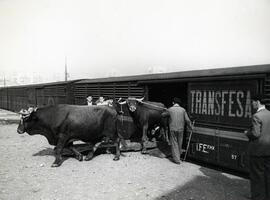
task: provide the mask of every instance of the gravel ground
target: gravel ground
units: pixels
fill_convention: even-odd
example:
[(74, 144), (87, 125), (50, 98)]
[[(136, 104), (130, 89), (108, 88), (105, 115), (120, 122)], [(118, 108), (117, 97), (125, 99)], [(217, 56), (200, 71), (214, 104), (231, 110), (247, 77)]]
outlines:
[(93, 199), (98, 200), (108, 199), (112, 200), (116, 199), (131, 200), (135, 199), (158, 200), (246, 200), (249, 195), (249, 180), (240, 177), (220, 172), (187, 162), (177, 165), (165, 158), (159, 158), (147, 155), (141, 155), (140, 152), (124, 152), (119, 161), (113, 161), (113, 154), (100, 154), (91, 161), (87, 161), (80, 162), (72, 158), (66, 159), (60, 168), (53, 168), (50, 167), (54, 160), (53, 151), (53, 146), (50, 146), (44, 137), (40, 136), (30, 136), (26, 134), (20, 135), (16, 132), (17, 124), (0, 124), (0, 150), (1, 154), (0, 161), (0, 200), (89, 200)]

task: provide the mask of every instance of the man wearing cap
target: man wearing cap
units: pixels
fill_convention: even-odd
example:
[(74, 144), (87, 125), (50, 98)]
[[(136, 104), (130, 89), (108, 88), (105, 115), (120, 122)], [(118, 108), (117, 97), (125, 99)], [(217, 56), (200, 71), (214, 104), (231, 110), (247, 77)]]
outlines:
[(173, 160), (176, 164), (180, 164), (180, 158), (182, 151), (183, 136), (184, 132), (184, 130), (186, 124), (188, 129), (192, 130), (192, 127), (191, 122), (187, 114), (186, 110), (182, 107), (180, 106), (181, 102), (180, 98), (174, 97), (173, 100), (173, 106), (168, 109), (169, 118), (170, 138), (172, 156)]
[(86, 98), (87, 102), (88, 107), (89, 106), (93, 105), (92, 100), (92, 96), (89, 96)]
[(246, 134), (249, 139), (248, 149), (249, 161), (250, 180), (250, 184), (251, 200), (270, 200), (270, 111), (266, 109), (264, 103), (264, 99), (265, 99), (263, 95), (256, 95), (251, 98), (253, 108), (256, 109), (256, 113), (252, 117), (252, 126), (249, 130), (245, 131)]

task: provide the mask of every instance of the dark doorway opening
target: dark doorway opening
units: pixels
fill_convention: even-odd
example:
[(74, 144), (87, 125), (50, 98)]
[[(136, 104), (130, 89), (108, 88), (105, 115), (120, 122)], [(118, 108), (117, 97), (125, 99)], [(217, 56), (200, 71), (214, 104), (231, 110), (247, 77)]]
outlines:
[(181, 99), (182, 104), (181, 106), (185, 108), (187, 111), (188, 106), (187, 83), (183, 82), (176, 82), (174, 83), (157, 83), (148, 85), (148, 95), (149, 101), (161, 102), (165, 104), (166, 107), (168, 107), (172, 106), (172, 101), (173, 97), (177, 97)]
[[(148, 97), (149, 101), (160, 102), (161, 102), (168, 108), (172, 106), (172, 101), (174, 97), (177, 97), (181, 99), (181, 106), (187, 110), (188, 112), (188, 83), (186, 82), (174, 82), (172, 83), (157, 83), (149, 84), (148, 87)], [(183, 139), (184, 137), (182, 148), (186, 150), (187, 142), (187, 135), (185, 130)], [(169, 151), (170, 151), (170, 147), (168, 146), (169, 147)]]

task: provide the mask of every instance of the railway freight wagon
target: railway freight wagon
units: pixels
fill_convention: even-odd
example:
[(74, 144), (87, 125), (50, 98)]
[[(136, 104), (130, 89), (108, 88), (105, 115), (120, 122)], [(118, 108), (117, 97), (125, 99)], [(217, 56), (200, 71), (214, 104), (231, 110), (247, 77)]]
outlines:
[(56, 82), (52, 83), (38, 84), (18, 86), (14, 86), (10, 87), (0, 88), (0, 95), (1, 93), (0, 104), (1, 108), (17, 112), (22, 108), (35, 107), (40, 107), (48, 105), (61, 104), (74, 104), (74, 98), (73, 83), (77, 81), (68, 81), (66, 82)]
[[(188, 153), (188, 157), (197, 160), (240, 171), (247, 171), (248, 167), (248, 158), (246, 154), (248, 140), (243, 131), (250, 127), (251, 123), (251, 118), (254, 111), (251, 104), (251, 96), (257, 93), (262, 93), (266, 95), (267, 99), (267, 106), (270, 106), (270, 65), (262, 65), (258, 66), (254, 66), (216, 69), (174, 73), (160, 75), (154, 79), (141, 81), (138, 83), (148, 87), (148, 99), (157, 101), (159, 100), (169, 106), (168, 100), (175, 96), (180, 97), (183, 101), (183, 105), (186, 109), (188, 113), (195, 122), (195, 129), (192, 135)], [(186, 135), (187, 140), (190, 135)]]
[[(62, 103), (82, 105), (86, 105), (86, 97), (90, 95), (96, 100), (101, 96), (109, 98), (115, 98), (140, 97), (144, 96), (146, 100), (155, 101), (164, 103), (167, 107), (171, 106), (171, 101), (173, 97), (177, 97), (181, 98), (183, 107), (185, 107), (188, 113), (195, 122), (195, 128), (192, 135), (190, 146), (188, 150), (188, 157), (197, 160), (241, 171), (247, 171), (248, 158), (246, 152), (248, 140), (243, 133), (251, 124), (251, 117), (254, 111), (251, 105), (251, 96), (256, 93), (261, 93), (267, 96), (266, 102), (268, 109), (270, 105), (270, 65), (259, 65), (253, 66), (213, 69), (145, 75), (91, 79), (25, 86), (0, 88), (0, 106), (5, 109), (17, 111), (22, 107), (33, 106), (41, 106)], [(127, 108), (123, 107), (124, 115), (121, 119), (121, 127), (122, 135), (129, 138), (136, 129), (131, 118), (128, 114)], [(187, 133), (185, 146), (189, 137)]]
[[(195, 128), (192, 135), (187, 157), (197, 160), (240, 171), (247, 171), (248, 158), (246, 154), (248, 139), (243, 133), (251, 124), (251, 117), (253, 113), (251, 102), (251, 96), (256, 93), (262, 93), (266, 95), (267, 99), (267, 106), (270, 106), (270, 65), (252, 66), (189, 71), (181, 72), (134, 76), (97, 79), (93, 79), (76, 82), (74, 85), (74, 94), (75, 104), (87, 104), (85, 99), (89, 94), (96, 99), (100, 96), (116, 98), (125, 98), (130, 96), (139, 98), (143, 96), (148, 100), (152, 101), (163, 102), (167, 107), (171, 106), (171, 101), (173, 97), (180, 97), (183, 105), (195, 123)], [(134, 130), (134, 126), (127, 110), (124, 110), (123, 125), (124, 135), (130, 136)], [(185, 146), (189, 137), (187, 133)]]
[(51, 83), (43, 84), (38, 87), (35, 88), (35, 92), (36, 106), (39, 107), (48, 105), (63, 104), (74, 104), (74, 89), (73, 84), (78, 80), (73, 80), (75, 81), (66, 81)]
[(191, 142), (191, 147), (189, 152), (189, 156), (201, 160), (243, 171), (247, 171), (248, 159), (246, 153), (247, 144), (248, 140), (243, 132), (250, 127), (252, 114), (255, 112), (252, 108), (251, 101), (251, 96), (257, 93), (265, 94), (267, 107), (269, 108), (270, 102), (270, 65), (264, 66), (255, 66), (239, 68), (227, 70), (221, 70), (215, 77), (213, 72), (210, 77), (203, 80), (193, 81), (188, 84), (188, 112), (198, 121), (194, 137)]
[(165, 74), (166, 78), (161, 78), (154, 80), (141, 81), (140, 83), (148, 86), (148, 98), (152, 100), (158, 100), (162, 95), (161, 101), (168, 104), (167, 98), (171, 99), (172, 95), (182, 98), (184, 107), (195, 122), (195, 129), (191, 138), (188, 154), (189, 158), (193, 158), (205, 162), (241, 171), (247, 171), (248, 159), (246, 152), (248, 140), (243, 132), (251, 126), (251, 119), (253, 112), (251, 102), (251, 96), (257, 93), (262, 93), (266, 95), (268, 107), (270, 104), (270, 65), (263, 65), (259, 66), (255, 66), (194, 71), (170, 74)]

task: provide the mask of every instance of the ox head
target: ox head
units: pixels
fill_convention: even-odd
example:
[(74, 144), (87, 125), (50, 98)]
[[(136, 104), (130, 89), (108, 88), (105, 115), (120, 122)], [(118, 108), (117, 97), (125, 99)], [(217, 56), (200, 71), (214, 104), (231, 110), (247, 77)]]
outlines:
[(118, 114), (122, 115), (123, 113), (124, 115), (123, 108), (122, 106), (127, 103), (125, 102), (127, 101), (122, 101), (124, 100), (120, 97), (118, 100), (114, 99), (113, 99), (111, 103), (109, 104), (108, 105), (114, 108)]
[(134, 98), (129, 97), (126, 101), (127, 104), (129, 109), (131, 112), (135, 112), (139, 103), (141, 103), (144, 98), (144, 97), (140, 99)]
[(21, 134), (28, 131), (33, 125), (35, 123), (36, 119), (35, 113), (36, 113), (37, 108), (32, 108), (31, 106), (28, 110), (22, 109), (19, 113), (21, 116), (20, 122), (18, 126), (17, 131), (20, 135)]
[(144, 97), (140, 99), (135, 98), (131, 97), (130, 97), (125, 100), (124, 100), (121, 98), (120, 98), (116, 101), (113, 102), (113, 106), (116, 110), (118, 114), (123, 114), (122, 106), (125, 105), (127, 105), (128, 109), (132, 112), (135, 112), (139, 103), (141, 103), (144, 98)]

